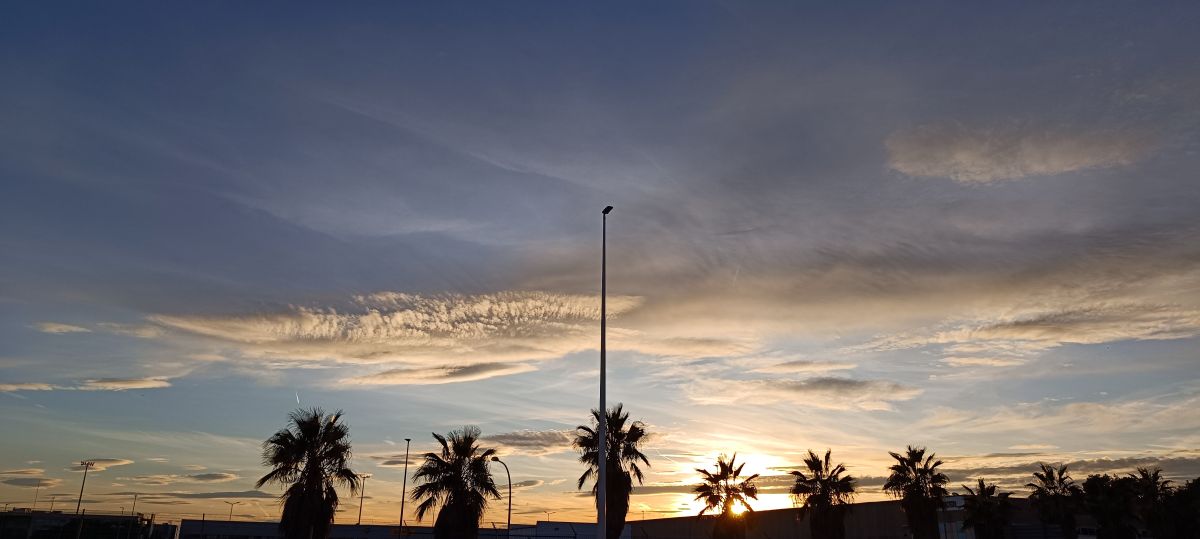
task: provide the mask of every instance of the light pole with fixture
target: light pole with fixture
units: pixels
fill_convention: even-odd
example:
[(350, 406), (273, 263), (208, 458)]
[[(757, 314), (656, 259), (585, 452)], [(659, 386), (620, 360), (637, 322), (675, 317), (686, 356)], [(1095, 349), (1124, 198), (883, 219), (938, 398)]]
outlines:
[(506, 471), (506, 475), (508, 480), (508, 506), (506, 530), (506, 536), (511, 536), (511, 525), (512, 503), (512, 487), (511, 474), (507, 465), (498, 456), (493, 456), (491, 460), (499, 463), (503, 465)]
[(597, 482), (597, 539), (607, 539), (606, 527), (607, 505), (606, 507), (607, 462), (606, 458), (607, 444), (606, 371), (606, 238), (607, 216), (613, 210), (613, 206), (606, 206), (602, 211), (602, 263), (600, 339), (600, 380), (599, 407), (600, 413), (597, 437), (597, 466), (599, 472)]
[(356, 525), (361, 525), (363, 505), (363, 502), (365, 498), (365, 488), (366, 480), (373, 476), (368, 473), (358, 476), (362, 479), (362, 483), (360, 493), (360, 500), (358, 516), (358, 521)]
[(95, 461), (81, 461), (79, 465), (84, 467), (84, 474), (81, 483), (81, 487), (79, 497), (77, 503), (76, 514), (79, 514), (81, 507), (82, 498), (84, 491), (84, 487), (86, 484), (86, 480), (89, 469), (95, 465)]
[(409, 459), (409, 451), (411, 443), (411, 438), (405, 438), (406, 444), (406, 448), (404, 470), (404, 475), (402, 483), (402, 494), (400, 518), (400, 529), (402, 533), (404, 528), (405, 511), (406, 493), (407, 475)]
[(232, 522), (232, 515), (234, 507), (235, 506), (242, 503), (239, 501), (235, 501), (231, 502), (226, 500), (223, 502), (227, 504), (231, 507), (230, 508), (228, 520)]

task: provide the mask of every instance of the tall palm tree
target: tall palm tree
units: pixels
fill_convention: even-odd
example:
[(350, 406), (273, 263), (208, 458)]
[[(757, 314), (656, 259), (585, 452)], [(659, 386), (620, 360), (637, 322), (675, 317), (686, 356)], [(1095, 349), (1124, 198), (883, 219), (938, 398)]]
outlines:
[(831, 450), (827, 450), (823, 458), (809, 450), (804, 462), (807, 471), (793, 471), (789, 473), (796, 478), (790, 493), (802, 501), (804, 511), (810, 515), (811, 536), (832, 539), (841, 539), (845, 537), (844, 514), (846, 509), (853, 500), (855, 489), (855, 479), (849, 475), (843, 475), (846, 471), (843, 464), (831, 465)]
[(909, 445), (903, 455), (893, 452), (888, 453), (897, 461), (889, 468), (891, 472), (884, 486), (884, 490), (893, 496), (901, 498), (901, 506), (905, 512), (909, 527), (915, 539), (938, 539), (937, 511), (943, 506), (942, 498), (949, 494), (945, 488), (948, 478), (937, 469), (944, 463), (936, 458), (936, 454), (931, 453), (927, 456), (925, 447), (916, 447)]
[(417, 520), (422, 520), (429, 511), (441, 505), (434, 526), (434, 537), (441, 539), (472, 539), (478, 537), (478, 527), (487, 505), (488, 497), (499, 500), (500, 494), (493, 480), (488, 465), (496, 450), (480, 448), (477, 442), (481, 435), (480, 428), (473, 426), (467, 426), (460, 430), (452, 431), (444, 437), (436, 433), (432, 435), (441, 447), (440, 453), (429, 452), (424, 454), (424, 461), (414, 474), (414, 479), (421, 482), (412, 492), (412, 499), (420, 502), (417, 509)]
[(740, 516), (739, 506), (747, 512), (753, 513), (753, 508), (748, 504), (748, 499), (757, 499), (758, 488), (754, 481), (760, 476), (755, 474), (742, 478), (741, 473), (745, 464), (736, 463), (736, 453), (727, 461), (724, 455), (718, 457), (715, 473), (704, 469), (695, 469), (701, 474), (703, 482), (695, 487), (696, 500), (705, 502), (705, 507), (700, 511), (700, 516), (713, 509), (720, 509), (713, 533), (713, 539), (736, 539), (745, 537), (745, 522)]
[(1133, 485), (1135, 497), (1135, 512), (1142, 524), (1151, 531), (1153, 536), (1157, 538), (1165, 537), (1166, 525), (1168, 519), (1166, 513), (1166, 501), (1172, 494), (1171, 481), (1162, 477), (1162, 470), (1156, 467), (1152, 468), (1138, 467), (1135, 474), (1129, 474), (1133, 481)]
[[(638, 448), (647, 436), (644, 424), (640, 421), (628, 422), (629, 414), (623, 411), (623, 405), (619, 403), (605, 414), (607, 443), (606, 448), (606, 524), (608, 539), (617, 539), (624, 529), (634, 478), (640, 485), (645, 478), (639, 463), (649, 467), (648, 458)], [(592, 409), (592, 426), (577, 426), (577, 435), (572, 445), (580, 452), (579, 461), (588, 467), (578, 480), (577, 488), (581, 489), (589, 479), (596, 478), (599, 472), (597, 430), (602, 413), (597, 409)], [(592, 487), (593, 497), (597, 494), (598, 484)]]
[(1043, 463), (1039, 463), (1041, 471), (1033, 474), (1036, 481), (1025, 485), (1032, 490), (1029, 498), (1044, 524), (1059, 526), (1061, 535), (1065, 539), (1076, 539), (1076, 524), (1075, 513), (1079, 509), (1082, 492), (1080, 488), (1069, 475), (1067, 465), (1060, 465), (1057, 469), (1053, 466)]
[(359, 476), (348, 467), (351, 451), (348, 426), (341, 421), (341, 410), (327, 416), (320, 407), (307, 410), (299, 409), (290, 414), (288, 427), (279, 431), (263, 443), (262, 463), (272, 469), (257, 481), (256, 489), (272, 482), (286, 487), (281, 499), (283, 508), (279, 527), (286, 539), (327, 539), (339, 501), (336, 486), (340, 484), (348, 488), (352, 497), (359, 487)]
[(1010, 493), (1006, 492), (998, 493), (996, 484), (985, 484), (984, 479), (979, 478), (976, 489), (963, 485), (968, 494), (964, 498), (964, 514), (963, 529), (972, 528), (977, 539), (1004, 539), (1004, 528), (1008, 525), (1011, 515)]

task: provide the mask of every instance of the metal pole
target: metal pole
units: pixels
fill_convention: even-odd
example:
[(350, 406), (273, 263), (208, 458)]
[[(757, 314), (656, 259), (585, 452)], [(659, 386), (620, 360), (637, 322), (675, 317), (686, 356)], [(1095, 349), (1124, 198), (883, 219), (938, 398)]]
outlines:
[(358, 521), (356, 525), (361, 525), (362, 514), (363, 506), (363, 501), (365, 498), (365, 488), (366, 480), (371, 477), (371, 474), (363, 474), (359, 476), (363, 479), (360, 495), (360, 500), (358, 516)]
[(506, 529), (506, 536), (511, 536), (511, 523), (512, 501), (512, 487), (511, 474), (507, 465), (498, 457), (492, 457), (493, 461), (498, 462), (503, 465), (506, 471), (506, 475), (508, 480), (508, 509)]
[(400, 531), (403, 533), (405, 513), (406, 491), (407, 476), (409, 457), (409, 451), (411, 443), (411, 438), (405, 438), (406, 444), (404, 475), (402, 483), (402, 494), (400, 518)]
[(606, 527), (607, 507), (606, 503), (607, 469), (607, 441), (606, 372), (606, 237), (607, 217), (613, 206), (606, 206), (602, 212), (602, 270), (601, 303), (600, 374), (600, 384), (599, 407), (600, 413), (597, 437), (597, 465), (599, 470), (597, 485), (597, 539), (607, 539)]
[(136, 514), (136, 505), (138, 498), (138, 493), (134, 493), (133, 496), (133, 503), (131, 511), (131, 514)]
[(228, 504), (230, 507), (229, 516), (227, 520), (232, 522), (232, 513), (235, 505), (242, 503), (239, 501), (232, 502), (228, 501), (224, 501), (224, 503)]
[(84, 466), (84, 473), (83, 478), (81, 482), (81, 487), (78, 501), (77, 502), (76, 514), (80, 513), (81, 504), (88, 471), (95, 463), (92, 461), (81, 461), (79, 465)]
[(40, 486), (43, 480), (39, 478), (35, 491), (35, 496), (31, 510), (35, 512), (38, 499), (38, 496), (40, 492)]

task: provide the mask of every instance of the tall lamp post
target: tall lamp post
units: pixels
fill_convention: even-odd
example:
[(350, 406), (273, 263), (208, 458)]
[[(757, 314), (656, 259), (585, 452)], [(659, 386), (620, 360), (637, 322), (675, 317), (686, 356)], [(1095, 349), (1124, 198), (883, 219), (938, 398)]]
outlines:
[(234, 507), (235, 506), (241, 503), (240, 501), (234, 501), (232, 502), (227, 500), (223, 502), (227, 504), (231, 507), (230, 508), (228, 520), (232, 522), (232, 515)]
[(81, 507), (82, 498), (86, 481), (88, 470), (95, 465), (95, 461), (81, 461), (79, 465), (84, 467), (84, 474), (81, 483), (81, 487), (79, 497), (77, 503), (76, 514), (79, 514)]
[(363, 506), (363, 502), (365, 498), (365, 488), (366, 480), (373, 476), (371, 475), (373, 474), (366, 473), (358, 475), (362, 479), (362, 483), (360, 493), (360, 501), (358, 515), (358, 520), (356, 525), (361, 525), (362, 514)]
[(35, 495), (32, 506), (31, 511), (37, 510), (36, 509), (38, 498), (40, 491), (40, 487), (43, 481), (40, 477), (35, 490)]
[(606, 239), (607, 215), (613, 210), (613, 206), (606, 206), (602, 211), (602, 263), (601, 308), (600, 369), (600, 390), (599, 401), (600, 413), (597, 446), (597, 465), (599, 469), (597, 488), (597, 539), (607, 539), (606, 526), (606, 519), (607, 507), (606, 503), (607, 463), (606, 457), (607, 449), (607, 425), (606, 390)]
[(406, 488), (410, 446), (411, 442), (411, 438), (405, 438), (406, 444), (404, 475), (402, 485), (402, 494), (400, 518), (400, 529), (402, 533), (404, 526), (406, 493)]
[(507, 465), (499, 457), (493, 456), (491, 460), (499, 463), (503, 465), (506, 471), (506, 475), (508, 480), (508, 508), (506, 530), (506, 536), (511, 536), (511, 523), (512, 501), (512, 487), (511, 474)]

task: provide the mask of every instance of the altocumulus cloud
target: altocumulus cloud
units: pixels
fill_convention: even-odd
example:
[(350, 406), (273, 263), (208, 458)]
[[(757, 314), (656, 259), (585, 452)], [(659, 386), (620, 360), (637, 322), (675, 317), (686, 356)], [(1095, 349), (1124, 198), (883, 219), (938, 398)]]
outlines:
[(889, 381), (875, 380), (860, 380), (836, 377), (817, 377), (801, 380), (706, 380), (692, 384), (689, 389), (691, 399), (702, 404), (773, 404), (788, 402), (821, 408), (837, 409), (890, 410), (891, 402), (911, 400), (923, 392), (918, 388)]
[(568, 451), (572, 449), (572, 444), (574, 437), (573, 431), (565, 430), (524, 430), (487, 436), (483, 439), (489, 443), (497, 445), (506, 452), (537, 456)]
[[(593, 345), (591, 333), (600, 313), (596, 297), (553, 293), (516, 291), (475, 295), (451, 294), (432, 296), (385, 292), (354, 297), (348, 309), (296, 307), (284, 312), (223, 317), (195, 316), (153, 316), (150, 320), (162, 326), (236, 344), (246, 356), (271, 359), (328, 360), (358, 364), (398, 363), (406, 367), (430, 367), (434, 370), (391, 373), (391, 379), (466, 377), (491, 369), (496, 376), (502, 370), (491, 367), (455, 372), (445, 366), (474, 365), (473, 358), (486, 357), (494, 364), (552, 358)], [(609, 300), (610, 316), (633, 309), (641, 301), (634, 297), (616, 297)]]
[(85, 333), (92, 331), (83, 327), (68, 324), (52, 322), (42, 322), (35, 326), (38, 330), (44, 333), (56, 334), (79, 333)]
[(1098, 131), (1076, 132), (1053, 129), (1040, 129), (1028, 126), (989, 128), (970, 128), (953, 124), (942, 124), (894, 133), (886, 141), (890, 167), (909, 176), (924, 177), (946, 177), (962, 183), (982, 183), (1059, 174), (1088, 169), (1115, 167), (1133, 163), (1146, 153), (1148, 146), (1143, 137), (1120, 131)]

